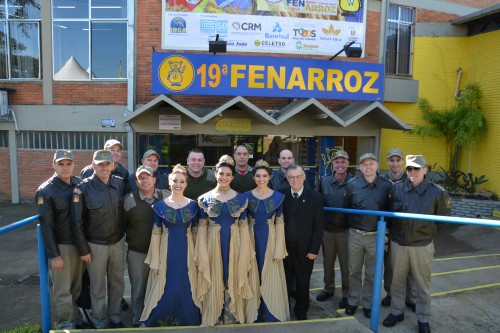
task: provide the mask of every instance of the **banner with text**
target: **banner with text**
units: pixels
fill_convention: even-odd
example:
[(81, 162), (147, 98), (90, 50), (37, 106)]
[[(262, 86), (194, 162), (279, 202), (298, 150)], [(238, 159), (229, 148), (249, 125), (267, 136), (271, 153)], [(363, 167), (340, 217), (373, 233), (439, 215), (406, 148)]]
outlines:
[(193, 50), (208, 51), (208, 41), (213, 41), (218, 34), (220, 40), (227, 41), (227, 52), (250, 52), (331, 55), (342, 49), (346, 43), (353, 41), (364, 49), (366, 25), (366, 0), (163, 0), (162, 48), (173, 50)]
[(242, 96), (256, 96), (327, 99), (381, 101), (383, 96), (384, 67), (382, 64), (308, 59), (271, 57), (198, 54), (183, 54), (156, 52), (152, 56), (152, 93), (157, 94), (176, 94)]

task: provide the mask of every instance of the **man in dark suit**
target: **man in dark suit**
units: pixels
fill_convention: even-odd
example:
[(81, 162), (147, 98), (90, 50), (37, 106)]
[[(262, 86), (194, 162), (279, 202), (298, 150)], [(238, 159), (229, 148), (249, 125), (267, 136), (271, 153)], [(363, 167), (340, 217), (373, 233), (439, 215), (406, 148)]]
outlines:
[(309, 293), (310, 279), (313, 269), (314, 261), (318, 255), (322, 239), (324, 215), (322, 203), (322, 199), (319, 193), (310, 188), (304, 187), (305, 173), (301, 166), (293, 163), (289, 165), (286, 175), (292, 190), (285, 192), (284, 207), (285, 237), (287, 250), (289, 255), (284, 262), (287, 285), (291, 285), (291, 281), (296, 280), (296, 301), (294, 309), (297, 320), (306, 320), (309, 306)]

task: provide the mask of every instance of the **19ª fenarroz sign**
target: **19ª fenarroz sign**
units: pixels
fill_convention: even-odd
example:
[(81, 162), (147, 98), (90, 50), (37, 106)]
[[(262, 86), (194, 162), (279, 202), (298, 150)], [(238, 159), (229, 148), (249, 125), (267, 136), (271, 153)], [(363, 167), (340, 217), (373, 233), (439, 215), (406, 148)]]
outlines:
[(380, 64), (295, 58), (240, 56), (224, 54), (211, 55), (207, 54), (183, 54), (155, 52), (152, 58), (152, 93), (157, 94), (180, 94), (203, 95), (288, 97), (295, 98), (309, 98), (351, 100), (381, 101), (383, 96), (384, 65)]

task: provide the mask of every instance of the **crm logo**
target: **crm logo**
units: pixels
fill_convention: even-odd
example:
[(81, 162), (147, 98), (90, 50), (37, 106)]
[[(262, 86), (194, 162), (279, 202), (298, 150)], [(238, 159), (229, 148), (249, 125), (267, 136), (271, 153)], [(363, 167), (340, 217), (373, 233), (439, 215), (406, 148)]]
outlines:
[(172, 19), (170, 23), (170, 32), (173, 33), (186, 33), (186, 26), (187, 28), (186, 22), (183, 18), (179, 17), (176, 17)]
[(187, 58), (180, 56), (174, 55), (176, 56), (170, 56), (163, 60), (160, 65), (158, 75), (159, 75), (159, 79), (162, 84), (166, 89), (171, 90), (175, 92), (179, 92), (189, 88), (194, 81), (195, 77), (195, 69), (193, 65)]
[(240, 23), (236, 21), (232, 23), (232, 26), (234, 30), (242, 30), (249, 31), (247, 30), (254, 31), (261, 31), (262, 29), (261, 24), (259, 23), (250, 23), (246, 22)]

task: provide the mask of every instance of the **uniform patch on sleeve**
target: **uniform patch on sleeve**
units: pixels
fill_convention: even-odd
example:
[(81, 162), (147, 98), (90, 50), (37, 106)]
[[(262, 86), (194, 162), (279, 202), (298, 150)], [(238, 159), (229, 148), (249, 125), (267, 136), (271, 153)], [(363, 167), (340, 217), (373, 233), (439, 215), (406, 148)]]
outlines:
[(81, 193), (81, 190), (77, 188), (76, 187), (73, 191), (72, 200), (73, 203), (78, 203), (79, 201), (79, 197)]
[(39, 198), (38, 196), (37, 203), (39, 205), (43, 205), (43, 201), (44, 203), (43, 198), (41, 195)]

